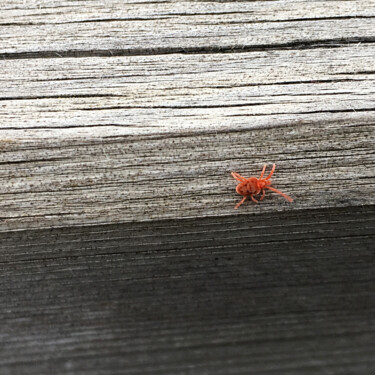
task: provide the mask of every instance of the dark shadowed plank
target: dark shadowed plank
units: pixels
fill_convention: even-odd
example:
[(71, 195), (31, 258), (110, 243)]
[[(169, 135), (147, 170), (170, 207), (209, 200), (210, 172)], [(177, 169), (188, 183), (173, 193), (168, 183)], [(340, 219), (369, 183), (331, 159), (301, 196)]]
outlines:
[(375, 349), (374, 248), (375, 210), (373, 206), (353, 209), (302, 210), (291, 213), (233, 216), (195, 220), (183, 220), (1, 233), (1, 336), (0, 369), (2, 374), (206, 374), (371, 374), (375, 372)]

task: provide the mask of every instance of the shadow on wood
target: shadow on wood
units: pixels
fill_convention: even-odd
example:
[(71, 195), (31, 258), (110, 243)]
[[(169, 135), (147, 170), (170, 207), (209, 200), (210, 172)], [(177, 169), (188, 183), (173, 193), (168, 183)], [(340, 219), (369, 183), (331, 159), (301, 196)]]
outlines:
[(299, 211), (267, 215), (245, 215), (195, 220), (184, 220), (2, 233), (0, 237), (1, 263), (1, 336), (0, 369), (2, 374), (57, 374), (61, 373), (98, 374), (332, 374), (373, 374), (375, 370), (375, 310), (373, 265), (375, 260), (374, 243), (375, 211), (373, 206), (361, 208)]

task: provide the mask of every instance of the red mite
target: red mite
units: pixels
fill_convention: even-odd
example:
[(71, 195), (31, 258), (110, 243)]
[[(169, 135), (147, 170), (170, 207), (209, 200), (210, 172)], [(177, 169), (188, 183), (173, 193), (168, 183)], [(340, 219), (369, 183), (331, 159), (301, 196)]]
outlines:
[(261, 202), (265, 196), (265, 189), (271, 190), (279, 194), (283, 197), (290, 202), (293, 202), (293, 199), (280, 191), (270, 186), (272, 181), (270, 179), (274, 172), (277, 164), (273, 164), (272, 170), (266, 178), (263, 178), (267, 165), (264, 165), (263, 169), (259, 178), (254, 177), (246, 178), (242, 176), (235, 172), (231, 172), (232, 176), (238, 181), (240, 182), (236, 188), (236, 192), (244, 197), (235, 207), (237, 210), (241, 204), (245, 201), (248, 196), (256, 203), (259, 203), (253, 196), (261, 193), (262, 191)]

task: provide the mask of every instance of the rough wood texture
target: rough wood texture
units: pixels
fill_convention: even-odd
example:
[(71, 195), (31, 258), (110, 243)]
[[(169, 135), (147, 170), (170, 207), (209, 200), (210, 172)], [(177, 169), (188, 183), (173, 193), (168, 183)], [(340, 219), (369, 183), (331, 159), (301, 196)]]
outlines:
[(235, 374), (284, 375), (317, 374), (372, 374), (375, 368), (374, 345), (375, 330), (374, 265), (375, 257), (374, 248), (375, 212), (373, 208), (314, 210), (269, 215), (250, 215), (215, 218), (170, 221), (17, 232), (0, 234), (2, 261), (0, 265), (1, 339), (0, 369), (2, 374), (88, 374), (92, 375), (121, 374), (211, 374), (220, 375)]
[[(374, 236), (375, 208), (375, 1), (138, 1), (134, 2), (110, 1), (0, 1), (0, 307), (0, 374), (7, 374), (258, 374), (338, 374), (373, 375), (375, 371)], [(271, 192), (260, 206), (248, 202), (237, 211), (232, 208), (239, 200), (230, 170), (249, 176), (259, 174), (264, 163), (278, 163), (273, 185), (296, 199), (292, 205)]]
[(273, 197), (259, 207), (245, 207), (240, 211), (265, 212), (275, 210), (375, 204), (374, 157), (375, 144), (373, 119), (375, 91), (373, 66), (375, 47), (370, 43), (338, 49), (286, 50), (271, 52), (128, 57), (6, 60), (0, 62), (6, 84), (0, 89), (2, 126), (0, 178), (4, 181), (0, 186), (2, 219), (0, 226), (1, 230), (98, 223), (106, 223), (171, 218), (230, 215), (237, 197), (234, 191), (235, 184), (228, 172), (234, 170), (249, 175), (259, 174), (264, 162), (278, 162), (274, 183), (297, 199), (293, 205), (286, 205), (280, 197)]
[(308, 0), (296, 1), (240, 1), (236, 2), (188, 1), (178, 2), (158, 1), (130, 2), (126, 4), (120, 0), (108, 1), (104, 7), (102, 1), (65, 1), (50, 5), (42, 1), (30, 2), (8, 0), (4, 2), (0, 18), (4, 37), (1, 51), (8, 59), (29, 56), (59, 56), (93, 54), (103, 55), (120, 54), (149, 54), (178, 52), (197, 52), (209, 49), (219, 50), (250, 49), (271, 47), (326, 43), (332, 46), (347, 42), (374, 41), (375, 17), (375, 1), (312, 1)]
[(264, 162), (278, 161), (278, 168), (275, 173), (274, 186), (295, 198), (294, 204), (287, 203), (282, 197), (270, 193), (262, 204), (256, 205), (249, 203), (241, 207), (238, 214), (252, 213), (269, 213), (281, 210), (291, 211), (319, 207), (358, 206), (374, 203), (374, 141), (371, 136), (373, 129), (367, 116), (347, 116), (339, 121), (304, 124), (240, 131), (236, 130), (213, 133), (174, 133), (163, 136), (106, 137), (102, 139), (73, 141), (58, 139), (46, 141), (33, 139), (31, 147), (28, 142), (8, 143), (2, 157), (7, 159), (0, 172), (4, 181), (1, 187), (2, 199), (2, 230), (54, 226), (149, 220), (153, 219), (231, 215), (235, 204), (241, 197), (235, 193), (236, 181), (229, 175), (232, 169), (247, 175), (259, 175)]

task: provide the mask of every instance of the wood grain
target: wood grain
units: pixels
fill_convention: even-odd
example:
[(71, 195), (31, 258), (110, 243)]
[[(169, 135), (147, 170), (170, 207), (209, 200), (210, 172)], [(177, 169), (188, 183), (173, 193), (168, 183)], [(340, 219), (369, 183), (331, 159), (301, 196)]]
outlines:
[(167, 374), (321, 374), (373, 374), (374, 368), (375, 307), (373, 266), (375, 259), (374, 247), (375, 207), (337, 209), (297, 211), (268, 215), (234, 215), (223, 218), (193, 219), (16, 232), (0, 234), (1, 261), (0, 266), (1, 339), (0, 368), (2, 374)]
[(264, 162), (276, 161), (278, 165), (274, 179), (274, 186), (292, 196), (296, 201), (291, 204), (275, 194), (270, 194), (262, 204), (256, 205), (249, 203), (239, 210), (239, 215), (246, 213), (264, 213), (283, 210), (289, 211), (321, 207), (358, 206), (374, 204), (374, 150), (373, 125), (363, 116), (354, 123), (353, 119), (337, 122), (301, 124), (297, 127), (287, 126), (212, 133), (190, 134), (180, 134), (165, 136), (106, 137), (101, 140), (80, 140), (75, 142), (59, 139), (47, 143), (33, 139), (32, 145), (6, 142), (7, 151), (1, 155), (9, 159), (2, 164), (1, 173), (3, 182), (1, 186), (2, 230), (85, 224), (151, 220), (155, 219), (231, 215), (240, 196), (235, 193), (236, 181), (229, 175), (232, 169), (247, 176), (259, 174)]
[[(140, 374), (373, 375), (375, 371), (374, 237), (375, 229), (375, 33), (375, 1), (118, 1), (43, 1), (1, 0), (0, 5), (0, 315), (0, 373), (6, 375), (85, 375)], [(240, 200), (229, 172), (234, 170), (246, 176), (258, 175), (266, 162), (269, 166), (277, 164), (273, 185), (294, 198), (292, 205), (271, 192), (259, 206), (248, 202), (235, 212), (234, 205)]]
[(180, 51), (195, 52), (209, 50), (226, 51), (271, 47), (271, 48), (301, 46), (312, 47), (319, 44), (338, 45), (345, 43), (358, 43), (365, 40), (374, 42), (375, 14), (375, 1), (339, 1), (329, 2), (304, 0), (295, 2), (287, 1), (242, 1), (236, 2), (194, 1), (171, 2), (167, 1), (124, 2), (117, 0), (107, 1), (105, 7), (101, 1), (65, 1), (50, 5), (42, 1), (30, 2), (8, 0), (2, 1), (3, 7), (0, 18), (4, 37), (0, 51), (6, 58), (14, 58), (46, 56), (65, 56), (127, 54), (143, 54), (168, 53)]
[(146, 57), (83, 58), (22, 60), (5, 60), (0, 63), (7, 84), (1, 91), (1, 150), (1, 230), (56, 226), (137, 221), (170, 218), (230, 215), (237, 199), (229, 172), (235, 170), (248, 176), (259, 174), (264, 163), (278, 163), (275, 184), (295, 198), (295, 203), (287, 205), (278, 197), (273, 197), (258, 207), (247, 205), (242, 212), (269, 212), (274, 210), (374, 204), (374, 156), (375, 142), (374, 119), (374, 85), (373, 58), (375, 50), (371, 43), (354, 47), (342, 47), (339, 51), (325, 48), (317, 50), (239, 53), (227, 54), (173, 55)]
[[(0, 89), (0, 114), (2, 118), (1, 129), (8, 131), (21, 128), (43, 129), (42, 134), (51, 134), (44, 129), (83, 127), (94, 127), (96, 131), (80, 129), (77, 135), (116, 134), (145, 134), (167, 132), (177, 132), (183, 130), (230, 129), (283, 123), (295, 120), (335, 118), (336, 112), (352, 113), (366, 111), (371, 115), (374, 110), (374, 86), (375, 72), (373, 62), (375, 47), (368, 42), (354, 47), (344, 46), (338, 50), (327, 48), (320, 49), (246, 53), (148, 56), (66, 59), (8, 60), (0, 61), (0, 67), (5, 84)], [(10, 136), (17, 136), (17, 132), (4, 132)], [(55, 137), (61, 134), (50, 130)], [(64, 131), (61, 135), (76, 134)]]

